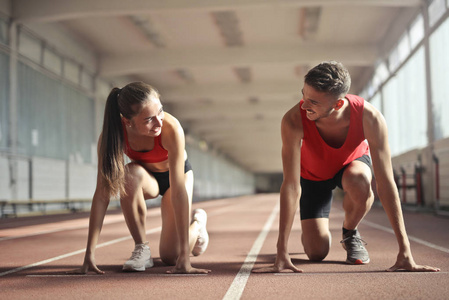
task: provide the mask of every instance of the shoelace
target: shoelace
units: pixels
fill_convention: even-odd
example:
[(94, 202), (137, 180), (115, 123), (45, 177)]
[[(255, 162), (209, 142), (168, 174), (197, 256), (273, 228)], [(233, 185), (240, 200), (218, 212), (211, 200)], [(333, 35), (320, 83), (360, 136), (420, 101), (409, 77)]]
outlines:
[(344, 243), (348, 240), (353, 239), (358, 243), (360, 244), (367, 245), (367, 244), (361, 237), (355, 236), (350, 236), (348, 237), (347, 237), (340, 241), (340, 243)]
[(134, 259), (138, 258), (137, 259), (141, 257), (143, 252), (144, 248), (140, 248), (138, 249), (133, 251), (132, 254), (132, 255), (130, 259)]

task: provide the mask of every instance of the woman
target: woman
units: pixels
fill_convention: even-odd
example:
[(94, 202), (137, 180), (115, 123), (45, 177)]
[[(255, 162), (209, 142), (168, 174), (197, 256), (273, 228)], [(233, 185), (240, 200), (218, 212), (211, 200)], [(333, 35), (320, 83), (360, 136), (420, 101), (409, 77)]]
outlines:
[[(193, 185), (193, 172), (187, 158), (184, 133), (180, 124), (175, 117), (163, 111), (158, 92), (149, 85), (141, 82), (133, 82), (120, 89), (115, 87), (109, 95), (106, 103), (103, 127), (98, 143), (98, 166), (97, 185), (91, 208), (87, 247), (83, 265), (76, 273), (87, 273), (90, 269), (99, 274), (105, 273), (96, 266), (94, 253), (110, 198), (119, 194), (122, 209), (127, 225), (135, 243), (135, 248), (131, 257), (123, 266), (124, 271), (142, 271), (154, 265), (145, 235), (146, 209), (145, 199), (154, 198), (162, 194), (161, 206), (162, 224), (160, 243), (160, 258), (165, 263), (176, 267), (167, 273), (209, 273), (210, 270), (192, 268), (190, 261), (189, 254), (199, 255), (206, 250), (208, 243), (208, 234), (206, 230), (207, 215), (204, 210), (198, 209), (193, 212), (192, 223), (189, 222), (191, 209)], [(132, 162), (124, 165), (124, 154), (128, 156)]]

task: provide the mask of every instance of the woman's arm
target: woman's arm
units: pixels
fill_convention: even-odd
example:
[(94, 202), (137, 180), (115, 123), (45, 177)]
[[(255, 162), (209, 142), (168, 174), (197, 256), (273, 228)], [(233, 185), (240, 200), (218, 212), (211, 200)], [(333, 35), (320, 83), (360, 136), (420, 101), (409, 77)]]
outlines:
[[(110, 198), (101, 175), (100, 168), (101, 165), (99, 161), (98, 165), (96, 190), (93, 197), (90, 214), (88, 236), (86, 249), (84, 261), (82, 267), (79, 269), (74, 270), (68, 273), (79, 274), (86, 274), (90, 270), (91, 270), (99, 274), (105, 274), (96, 266), (95, 259), (95, 250), (102, 227), (107, 208), (109, 204)], [(98, 147), (101, 139), (101, 134), (100, 136)]]
[(164, 131), (163, 144), (168, 152), (171, 198), (174, 210), (178, 238), (180, 245), (180, 253), (175, 268), (168, 273), (208, 273), (210, 270), (197, 269), (192, 267), (190, 261), (189, 230), (190, 225), (189, 220), (190, 209), (189, 200), (185, 184), (184, 163), (185, 165), (185, 141), (184, 132), (178, 121), (173, 117), (166, 114), (166, 118), (164, 126)]

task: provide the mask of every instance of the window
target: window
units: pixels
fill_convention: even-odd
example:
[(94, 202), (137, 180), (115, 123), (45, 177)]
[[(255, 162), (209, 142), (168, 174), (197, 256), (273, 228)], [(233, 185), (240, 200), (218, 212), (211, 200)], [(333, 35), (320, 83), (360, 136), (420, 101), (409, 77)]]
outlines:
[(422, 15), (420, 14), (414, 21), (411, 25), (409, 35), (410, 33), (410, 42), (412, 50), (414, 48), (420, 43), (424, 36), (424, 23)]
[(42, 42), (38, 39), (25, 31), (21, 29), (20, 29), (19, 33), (19, 37), (18, 39), (19, 41), (18, 52), (22, 55), (30, 59), (36, 63), (41, 64), (42, 50)]
[(449, 137), (449, 102), (446, 100), (449, 99), (449, 90), (447, 89), (449, 74), (449, 57), (447, 53), (449, 53), (449, 19), (446, 19), (436, 31), (429, 37), (430, 49), (430, 59), (432, 97), (433, 106), (432, 111), (434, 118), (435, 139), (440, 139)]
[(79, 84), (80, 78), (80, 66), (75, 62), (71, 60), (66, 59), (65, 61), (64, 59), (64, 69), (63, 67), (64, 72), (63, 77), (76, 84)]
[(410, 43), (409, 38), (407, 34), (404, 34), (400, 40), (398, 46), (398, 52), (399, 60), (402, 64), (403, 63), (410, 53)]
[(399, 67), (400, 63), (399, 57), (399, 53), (397, 48), (394, 48), (390, 54), (388, 60), (390, 73), (391, 72), (393, 73)]
[(446, 10), (445, 0), (434, 0), (429, 4), (428, 8), (429, 20), (429, 25), (430, 27), (434, 26), (437, 21), (443, 16)]
[(389, 131), (389, 139), (392, 155), (398, 155), (412, 149), (423, 147), (427, 144), (427, 109), (426, 92), (425, 69), (424, 48), (420, 47), (418, 50), (397, 73), (396, 76), (392, 77), (384, 86), (383, 93), (383, 110)]
[(61, 75), (62, 71), (62, 58), (55, 52), (45, 47), (44, 51), (43, 60), (43, 64), (45, 68), (51, 71), (56, 74)]
[(0, 43), (7, 45), (8, 43), (8, 24), (7, 20), (3, 19), (0, 15)]
[(370, 101), (371, 104), (378, 110), (382, 112), (381, 97), (381, 93), (377, 93)]

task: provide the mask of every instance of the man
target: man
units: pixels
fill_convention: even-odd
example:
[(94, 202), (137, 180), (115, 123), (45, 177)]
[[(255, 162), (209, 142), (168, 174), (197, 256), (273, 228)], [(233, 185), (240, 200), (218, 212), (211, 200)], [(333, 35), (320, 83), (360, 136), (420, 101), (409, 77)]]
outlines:
[(283, 171), (284, 179), (280, 193), (281, 208), (276, 260), (273, 266), (256, 270), (254, 272), (279, 272), (289, 269), (295, 272), (303, 272), (292, 264), (287, 248), (288, 240), (299, 201), (302, 230), (302, 241), (305, 252), (311, 261), (321, 261), (326, 257), (330, 249), (331, 239), (329, 228), (329, 216), (333, 190), (337, 185), (344, 190), (343, 208), (345, 213), (342, 231), (343, 238), (341, 242), (347, 253), (346, 262), (350, 264), (368, 264), (370, 259), (357, 227), (371, 207), (374, 197), (371, 188), (371, 160), (378, 187), (378, 195), (387, 214), (397, 238), (399, 249), (396, 263), (388, 271), (403, 269), (411, 271), (440, 271), (436, 268), (418, 265), (414, 262), (405, 228), (398, 194), (393, 175), (386, 123), (380, 112), (362, 98), (348, 93), (351, 82), (349, 73), (341, 63), (331, 61), (322, 63), (310, 70), (305, 77), (302, 100), (284, 115), (281, 126)]

